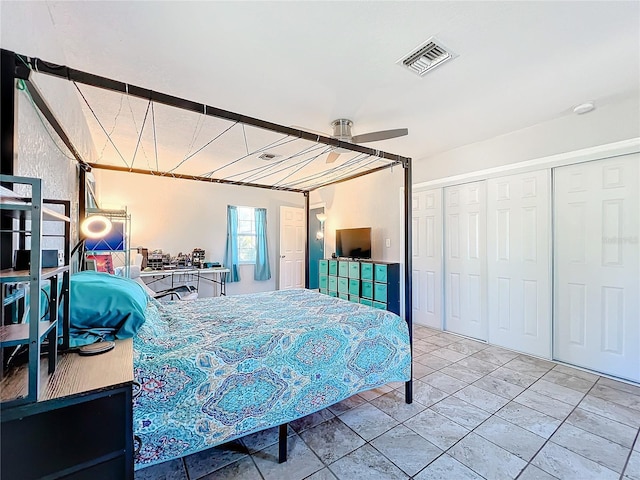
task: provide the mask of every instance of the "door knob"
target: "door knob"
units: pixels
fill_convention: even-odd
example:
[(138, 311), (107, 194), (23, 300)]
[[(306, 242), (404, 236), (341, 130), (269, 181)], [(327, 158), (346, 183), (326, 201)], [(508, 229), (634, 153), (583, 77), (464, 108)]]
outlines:
[(281, 255), (280, 258), (285, 258), (285, 255)]

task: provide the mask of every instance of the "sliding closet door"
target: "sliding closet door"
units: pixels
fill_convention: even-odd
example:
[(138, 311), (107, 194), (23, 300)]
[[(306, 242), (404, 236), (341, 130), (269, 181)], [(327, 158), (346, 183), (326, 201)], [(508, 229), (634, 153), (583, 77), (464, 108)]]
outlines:
[(640, 292), (639, 223), (640, 207), (639, 154), (622, 157), (558, 168), (554, 172), (554, 249), (555, 261), (554, 354), (558, 360), (640, 382)]
[(442, 223), (443, 219), (442, 210), (442, 188), (428, 190), (414, 191), (412, 200), (413, 268), (412, 278), (413, 282), (413, 322), (435, 328), (442, 328)]
[(445, 238), (444, 242), (445, 260), (445, 330), (483, 340), (487, 340), (486, 303), (486, 183), (483, 181), (449, 187), (444, 189), (445, 205)]
[(551, 233), (550, 204), (550, 170), (541, 171), (490, 179), (487, 184), (488, 306), (489, 342), (498, 345), (519, 351), (547, 358), (551, 358), (551, 260), (550, 255)]

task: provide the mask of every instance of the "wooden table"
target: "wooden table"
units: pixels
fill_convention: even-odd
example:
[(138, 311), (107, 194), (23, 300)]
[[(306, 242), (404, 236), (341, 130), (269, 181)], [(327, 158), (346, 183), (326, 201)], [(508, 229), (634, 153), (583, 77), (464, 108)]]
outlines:
[[(133, 479), (133, 431), (132, 408), (133, 356), (132, 339), (117, 341), (114, 349), (103, 354), (83, 357), (74, 352), (61, 355), (56, 371), (43, 380), (38, 402), (2, 409), (0, 436), (0, 479), (5, 480), (23, 480), (43, 478), (87, 479), (94, 478)], [(19, 369), (0, 382), (0, 394), (4, 399), (18, 396), (24, 387)]]

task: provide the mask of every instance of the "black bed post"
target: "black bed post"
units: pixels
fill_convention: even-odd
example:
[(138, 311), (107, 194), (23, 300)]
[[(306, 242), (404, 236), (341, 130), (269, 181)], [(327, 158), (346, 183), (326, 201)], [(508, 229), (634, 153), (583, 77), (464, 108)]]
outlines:
[(279, 425), (279, 450), (278, 463), (282, 463), (286, 462), (287, 458), (287, 442), (288, 422), (283, 424)]
[(304, 192), (305, 204), (305, 227), (306, 233), (305, 256), (305, 288), (308, 289), (309, 287), (309, 270), (310, 266), (309, 264), (310, 256), (309, 249), (310, 245), (309, 230), (309, 217), (310, 213), (309, 192)]
[(412, 340), (413, 336), (412, 327), (412, 207), (411, 203), (412, 197), (412, 183), (411, 160), (409, 157), (404, 164), (404, 205), (405, 265), (405, 317), (409, 332), (409, 338), (411, 353), (411, 378), (405, 385), (405, 400), (407, 404), (411, 404), (413, 400), (413, 344)]
[[(1, 159), (0, 173), (8, 175), (14, 175), (14, 161), (16, 149), (16, 139), (15, 130), (17, 123), (17, 114), (15, 88), (15, 53), (4, 49), (1, 51), (0, 84), (0, 137)], [(14, 243), (11, 231), (14, 220), (8, 216), (1, 216), (1, 239), (3, 246), (0, 259), (0, 269), (6, 269), (12, 267), (13, 248), (8, 248)], [(7, 188), (12, 188), (12, 184), (2, 184)]]

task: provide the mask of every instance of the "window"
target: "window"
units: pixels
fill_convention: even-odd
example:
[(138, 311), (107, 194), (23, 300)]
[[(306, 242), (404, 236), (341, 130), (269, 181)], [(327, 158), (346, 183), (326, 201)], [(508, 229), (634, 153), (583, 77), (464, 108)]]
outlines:
[(256, 239), (255, 216), (254, 208), (238, 206), (237, 208), (238, 216), (238, 229), (237, 233), (238, 241), (238, 259), (240, 263), (248, 264), (249, 263), (255, 263), (256, 259)]

